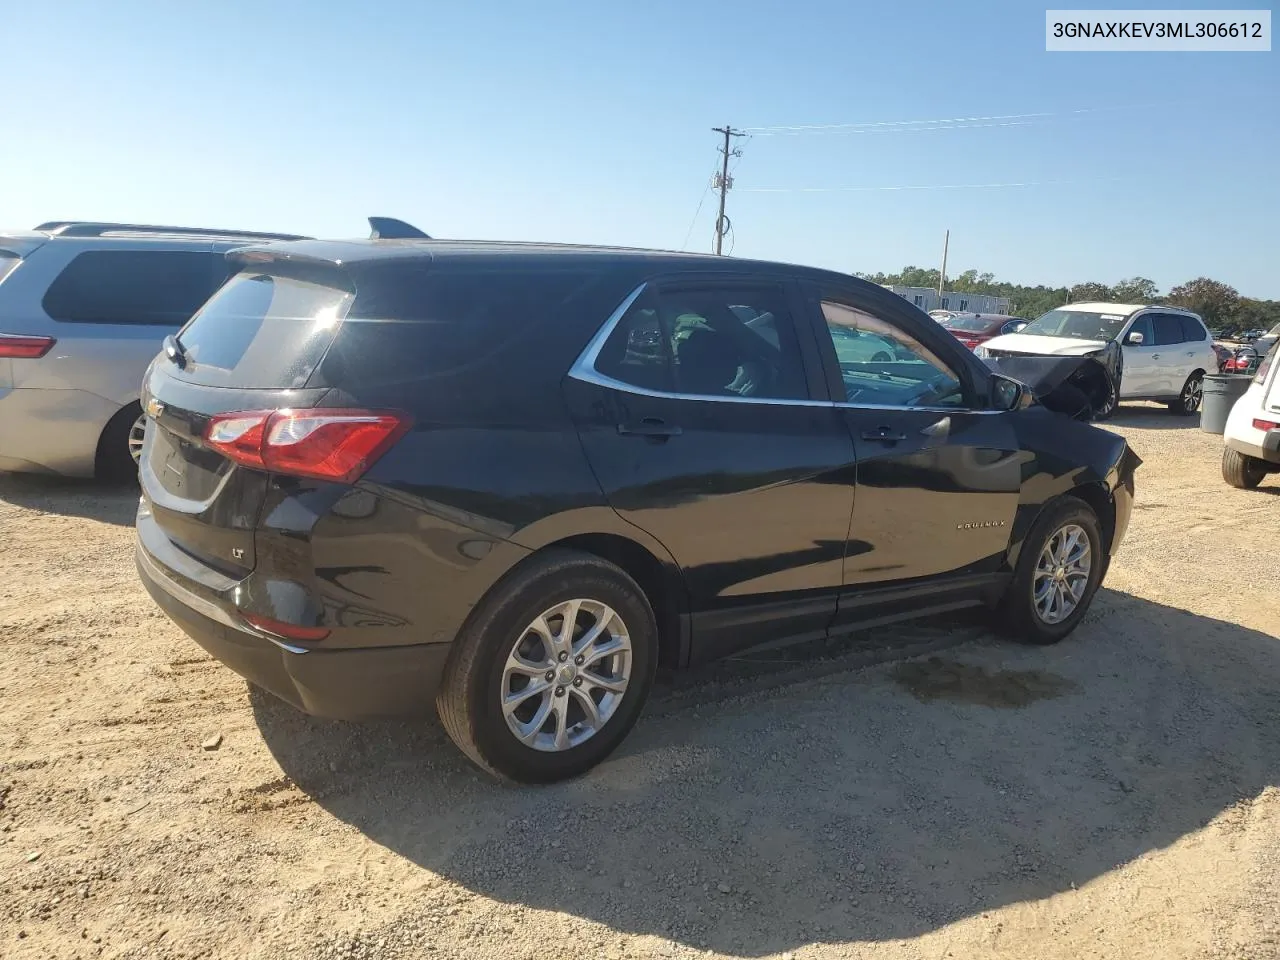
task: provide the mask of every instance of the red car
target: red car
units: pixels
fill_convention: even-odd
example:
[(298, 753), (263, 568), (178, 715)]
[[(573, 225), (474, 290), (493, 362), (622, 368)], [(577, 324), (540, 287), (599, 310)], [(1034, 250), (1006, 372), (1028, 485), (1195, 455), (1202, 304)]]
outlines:
[(972, 313), (956, 313), (941, 319), (939, 323), (967, 347), (972, 349), (994, 337), (1017, 332), (1029, 322), (1025, 319), (1003, 315)]

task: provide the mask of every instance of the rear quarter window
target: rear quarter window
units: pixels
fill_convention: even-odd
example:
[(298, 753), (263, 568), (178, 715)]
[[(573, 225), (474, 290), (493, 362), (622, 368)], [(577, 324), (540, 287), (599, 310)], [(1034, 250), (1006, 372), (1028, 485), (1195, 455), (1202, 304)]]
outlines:
[(1208, 339), (1208, 335), (1203, 325), (1195, 318), (1184, 315), (1180, 317), (1182, 332), (1184, 340), (1188, 342), (1201, 342)]
[(585, 269), (449, 269), (414, 265), (356, 278), (357, 297), (321, 365), (320, 376), (325, 384), (346, 387), (390, 384), (463, 371), (480, 366), (503, 351), (512, 352), (510, 376), (518, 377), (520, 364), (543, 363), (541, 346), (548, 335), (548, 326), (563, 323), (581, 311), (578, 300), (597, 288), (599, 276)]
[(181, 327), (227, 278), (230, 268), (221, 253), (210, 251), (148, 251), (102, 250), (83, 252), (76, 256), (51, 283), (43, 299), (43, 309), (55, 321), (71, 323), (130, 324)]

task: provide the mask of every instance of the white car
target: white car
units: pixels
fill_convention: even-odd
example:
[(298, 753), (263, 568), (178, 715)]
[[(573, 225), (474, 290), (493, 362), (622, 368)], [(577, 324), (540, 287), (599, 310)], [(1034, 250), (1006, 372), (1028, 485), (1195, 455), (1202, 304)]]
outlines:
[(1233, 405), (1225, 428), (1222, 467), (1223, 476), (1227, 483), (1241, 489), (1255, 489), (1267, 474), (1280, 471), (1280, 376), (1276, 373), (1280, 366), (1275, 362), (1280, 346), (1273, 345), (1258, 369), (1250, 387)]
[[(1166, 403), (1172, 412), (1184, 415), (1195, 414), (1202, 400), (1204, 373), (1218, 371), (1218, 358), (1209, 334), (1199, 315), (1172, 307), (1093, 302), (1069, 304), (1045, 314), (1015, 333), (994, 338), (974, 350), (978, 358), (987, 359), (1021, 354), (1041, 356), (1095, 356), (1119, 378), (1118, 396), (1110, 408), (1099, 412), (1100, 417), (1109, 416), (1121, 400), (1152, 400)], [(1105, 355), (1115, 353), (1111, 343), (1120, 345), (1120, 364), (1111, 364)]]

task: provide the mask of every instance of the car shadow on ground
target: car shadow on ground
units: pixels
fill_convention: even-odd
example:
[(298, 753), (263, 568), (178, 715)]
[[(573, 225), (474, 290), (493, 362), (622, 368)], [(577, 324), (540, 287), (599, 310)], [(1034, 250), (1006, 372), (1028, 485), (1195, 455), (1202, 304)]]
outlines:
[(1201, 416), (1199, 412), (1189, 416), (1172, 413), (1164, 404), (1122, 404), (1111, 418), (1105, 421), (1104, 425), (1118, 427), (1134, 427), (1144, 429), (1174, 430), (1181, 429), (1200, 429)]
[[(496, 901), (567, 913), (634, 935), (655, 935), (690, 947), (757, 956), (813, 944), (909, 938), (1010, 903), (1038, 900), (1079, 887), (1145, 854), (1167, 847), (1280, 780), (1279, 640), (1266, 634), (1105, 590), (1075, 636), (1053, 648), (1026, 648), (983, 636), (909, 661), (850, 672), (848, 658), (821, 664), (790, 685), (712, 678), (691, 701), (688, 686), (660, 688), (652, 707), (614, 758), (579, 781), (539, 789), (498, 785), (469, 767), (434, 725), (328, 723), (305, 718), (264, 693), (250, 695), (260, 731), (287, 775), (334, 816), (407, 859)], [(896, 632), (880, 632), (881, 648), (892, 649)]]
[(15, 474), (0, 474), (0, 501), (46, 513), (82, 517), (116, 525), (130, 526), (134, 524), (139, 498), (139, 489), (136, 483), (113, 483), (37, 475)]

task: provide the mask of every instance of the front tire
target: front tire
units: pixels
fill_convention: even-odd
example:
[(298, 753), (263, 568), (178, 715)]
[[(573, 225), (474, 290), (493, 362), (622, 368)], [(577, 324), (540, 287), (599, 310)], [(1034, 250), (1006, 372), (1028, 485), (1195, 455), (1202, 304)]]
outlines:
[(1196, 372), (1191, 375), (1186, 382), (1178, 398), (1168, 403), (1168, 407), (1171, 413), (1181, 416), (1192, 416), (1199, 410), (1203, 395), (1203, 372)]
[(1230, 448), (1224, 448), (1222, 462), (1222, 472), (1224, 480), (1230, 485), (1239, 489), (1256, 489), (1268, 472), (1264, 462)]
[(1115, 415), (1119, 407), (1119, 389), (1113, 384), (1109, 383), (1107, 397), (1102, 406), (1095, 411), (1092, 418), (1094, 422), (1106, 421)]
[(657, 664), (657, 628), (653, 611), (643, 591), (621, 568), (590, 554), (553, 549), (526, 562), (487, 595), (457, 637), (435, 702), (448, 735), (472, 761), (495, 776), (524, 783), (552, 782), (579, 776), (606, 758), (624, 739), (639, 716), (652, 684)]
[(1002, 625), (1015, 640), (1036, 646), (1057, 643), (1074, 630), (1086, 613), (1105, 573), (1107, 558), (1098, 517), (1086, 503), (1073, 497), (1063, 497), (1047, 505), (1024, 542), (1013, 579), (999, 609)]

